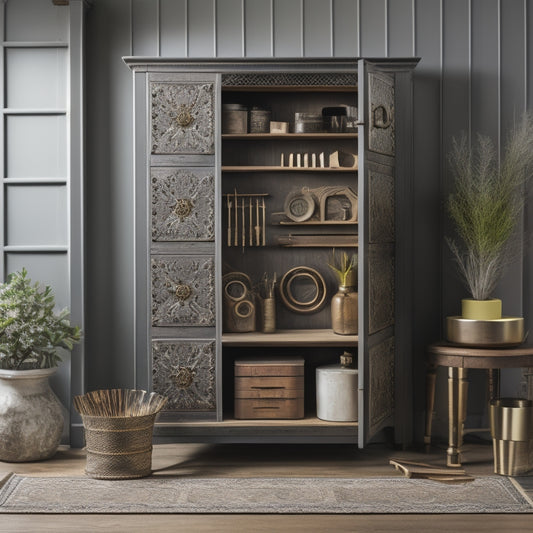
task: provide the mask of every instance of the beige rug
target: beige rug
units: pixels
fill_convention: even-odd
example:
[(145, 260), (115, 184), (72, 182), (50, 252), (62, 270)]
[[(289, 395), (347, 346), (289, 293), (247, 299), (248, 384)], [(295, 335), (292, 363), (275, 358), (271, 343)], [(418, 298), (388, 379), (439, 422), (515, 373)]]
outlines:
[(351, 479), (329, 478), (171, 478), (151, 477), (134, 480), (109, 481), (97, 480), (86, 477), (26, 477), (18, 475), (9, 475), (0, 482), (0, 513), (287, 513), (504, 513), (533, 513), (533, 504), (514, 481), (505, 477), (481, 477), (467, 483), (449, 484), (421, 479), (408, 479), (404, 477)]

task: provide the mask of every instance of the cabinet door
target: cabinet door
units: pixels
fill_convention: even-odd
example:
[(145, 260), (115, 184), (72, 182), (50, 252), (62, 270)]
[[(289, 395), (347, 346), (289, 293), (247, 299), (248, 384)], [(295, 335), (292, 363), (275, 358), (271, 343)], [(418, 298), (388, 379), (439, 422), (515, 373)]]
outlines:
[(169, 401), (165, 407), (165, 411), (213, 411), (216, 407), (216, 395), (215, 376), (216, 372), (215, 353), (215, 341), (181, 340), (171, 341), (152, 341), (153, 390), (167, 397)]
[(171, 256), (152, 256), (151, 261), (152, 293), (152, 326), (215, 326), (215, 262), (213, 256), (169, 255)]
[(395, 87), (393, 74), (376, 70), (364, 61), (359, 62), (359, 110), (361, 123), (359, 134), (359, 302), (359, 343), (358, 356), (359, 378), (359, 445), (364, 446), (381, 428), (393, 424), (395, 396), (395, 265), (395, 194)]
[(214, 241), (215, 229), (215, 173), (213, 168), (151, 168), (151, 232), (153, 241)]
[(150, 85), (151, 103), (151, 148), (152, 154), (213, 154), (215, 146), (215, 113), (214, 109), (215, 87), (213, 83), (205, 82), (152, 81)]

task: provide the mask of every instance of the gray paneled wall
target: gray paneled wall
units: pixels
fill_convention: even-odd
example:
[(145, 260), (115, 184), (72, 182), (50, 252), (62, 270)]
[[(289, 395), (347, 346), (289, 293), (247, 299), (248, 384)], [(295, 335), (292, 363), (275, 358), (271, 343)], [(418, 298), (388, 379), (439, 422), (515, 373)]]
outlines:
[[(73, 0), (70, 7), (54, 6), (51, 1), (35, 0), (8, 0), (0, 4), (2, 43), (1, 61), (3, 125), (0, 129), (3, 140), (0, 156), (2, 163), (2, 186), (0, 190), (0, 201), (2, 205), (0, 248), (2, 256), (0, 263), (0, 277), (3, 281), (8, 274), (26, 268), (32, 280), (53, 286), (58, 308), (70, 307), (73, 321), (83, 327), (82, 249), (81, 244), (82, 221), (81, 182), (83, 174), (81, 160), (83, 150), (80, 124), (79, 85), (74, 81), (81, 68), (80, 57), (73, 57), (82, 37), (81, 28), (82, 0)], [(77, 371), (82, 365), (83, 347), (77, 346), (71, 363), (71, 353), (62, 353), (64, 361), (53, 380), (53, 385), (64, 406), (66, 416), (65, 439), (68, 435), (72, 391), (80, 391), (79, 382), (72, 388), (71, 369), (75, 368), (79, 379), (84, 376)], [(71, 283), (77, 283), (74, 290)]]
[[(416, 316), (414, 326), (417, 358), (415, 403), (420, 421), (424, 403), (424, 345), (441, 337), (442, 317), (459, 312), (459, 300), (465, 293), (456, 277), (442, 237), (448, 226), (441, 214), (442, 200), (448, 189), (446, 154), (452, 136), (464, 129), (470, 136), (479, 131), (490, 135), (501, 145), (511, 121), (531, 104), (533, 85), (531, 63), (533, 0), (112, 0), (95, 0), (88, 14), (87, 71), (88, 123), (88, 216), (87, 255), (89, 298), (88, 307), (88, 386), (132, 385), (133, 302), (132, 290), (135, 273), (133, 265), (132, 96), (131, 74), (121, 60), (122, 55), (188, 57), (421, 56), (415, 75), (415, 164), (414, 189)], [(528, 251), (523, 262), (513, 267), (497, 292), (504, 298), (504, 313), (526, 314), (530, 328), (529, 304), (533, 291), (531, 279), (532, 252)], [(471, 424), (482, 423), (485, 399), (482, 377), (472, 373)], [(505, 392), (513, 394), (519, 390), (520, 372), (509, 375), (504, 384)]]

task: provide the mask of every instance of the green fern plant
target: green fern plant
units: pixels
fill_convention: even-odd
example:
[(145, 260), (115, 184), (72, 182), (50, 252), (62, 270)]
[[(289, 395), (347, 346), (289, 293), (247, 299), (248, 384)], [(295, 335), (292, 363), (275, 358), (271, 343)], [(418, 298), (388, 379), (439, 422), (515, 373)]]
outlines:
[[(355, 253), (350, 256), (345, 252), (342, 253), (340, 259), (336, 258), (335, 250), (333, 250), (332, 257), (328, 265), (336, 275), (340, 285), (344, 286), (355, 283), (356, 279), (358, 257)], [(348, 280), (354, 279), (353, 283)]]
[(449, 159), (454, 188), (447, 200), (447, 210), (454, 227), (456, 236), (446, 239), (458, 266), (460, 274), (473, 298), (477, 300), (489, 299), (506, 266), (516, 259), (521, 240), (516, 228), (522, 217), (526, 186), (530, 181), (533, 171), (533, 116), (526, 113), (520, 122), (510, 131), (501, 160), (491, 139), (479, 134), (472, 146), (465, 135), (453, 140)]
[(12, 369), (17, 370), (56, 367), (61, 360), (56, 349), (60, 347), (71, 350), (81, 337), (80, 327), (70, 325), (68, 310), (64, 309), (58, 313), (54, 312), (55, 302), (51, 287), (40, 287), (38, 283), (33, 284), (27, 276), (27, 270), (23, 270), (9, 276), (7, 283), (0, 284), (0, 369)]

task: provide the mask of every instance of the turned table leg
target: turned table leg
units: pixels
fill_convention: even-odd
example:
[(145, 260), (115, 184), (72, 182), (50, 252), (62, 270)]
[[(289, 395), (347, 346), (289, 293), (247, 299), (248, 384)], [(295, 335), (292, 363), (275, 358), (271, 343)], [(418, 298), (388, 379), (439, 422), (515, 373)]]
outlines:
[(437, 365), (429, 364), (426, 375), (426, 413), (425, 430), (424, 443), (427, 452), (429, 452), (431, 444), (432, 424), (435, 396)]
[(456, 467), (461, 467), (461, 449), (463, 437), (463, 429), (466, 416), (467, 391), (468, 387), (467, 376), (467, 370), (463, 368), (449, 367), (448, 372), (449, 434), (449, 446), (447, 450), (447, 466)]
[(488, 369), (488, 374), (489, 396), (489, 401), (495, 399), (499, 398), (500, 394), (500, 369)]

